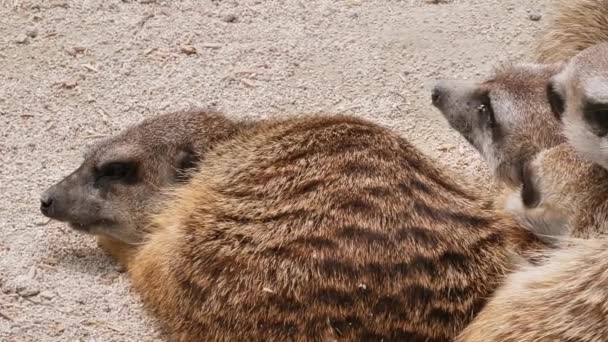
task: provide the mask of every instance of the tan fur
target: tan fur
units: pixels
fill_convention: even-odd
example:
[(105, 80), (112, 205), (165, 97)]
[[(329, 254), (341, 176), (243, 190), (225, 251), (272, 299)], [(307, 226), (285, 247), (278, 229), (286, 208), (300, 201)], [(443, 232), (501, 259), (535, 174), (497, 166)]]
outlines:
[(600, 342), (608, 341), (608, 239), (597, 239), (584, 241), (570, 242), (568, 246), (552, 255), (547, 264), (540, 266), (527, 266), (509, 276), (506, 281), (478, 316), (462, 333), (455, 341), (460, 342), (507, 342), (552, 341)]
[(511, 218), (491, 209), (489, 203), (456, 177), (442, 170), (403, 139), (388, 130), (362, 120), (340, 116), (327, 116), (260, 122), (240, 127), (236, 133), (207, 152), (187, 184), (176, 184), (159, 211), (150, 212), (149, 228), (141, 231), (143, 244), (132, 245), (101, 238), (100, 243), (127, 266), (128, 271), (147, 308), (157, 317), (174, 339), (180, 341), (232, 340), (357, 340), (450, 341), (473, 318), (509, 271), (517, 254), (526, 255), (546, 246)]
[(559, 0), (543, 32), (535, 44), (534, 50), (535, 58), (539, 63), (551, 63), (567, 61), (581, 51), (597, 43), (608, 41), (608, 0)]
[[(587, 238), (600, 236), (608, 233), (608, 171), (597, 165), (587, 161), (579, 156), (569, 144), (562, 144), (551, 149), (543, 151), (527, 166), (530, 170), (525, 181), (528, 186), (528, 190), (536, 192), (538, 197), (538, 204), (528, 207), (521, 205), (519, 210), (512, 210), (530, 222), (549, 222), (549, 225), (558, 222), (566, 229), (554, 228), (553, 234), (559, 231), (557, 235), (561, 234), (578, 238)], [(521, 202), (521, 189), (517, 193)]]

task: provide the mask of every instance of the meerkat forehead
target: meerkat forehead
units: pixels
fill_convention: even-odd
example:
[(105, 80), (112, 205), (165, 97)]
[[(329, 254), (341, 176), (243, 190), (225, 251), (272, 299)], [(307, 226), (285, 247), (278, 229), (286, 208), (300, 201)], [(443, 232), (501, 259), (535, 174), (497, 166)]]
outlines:
[(505, 120), (506, 121), (516, 120), (518, 122), (524, 117), (526, 122), (534, 122), (538, 120), (543, 120), (547, 117), (542, 113), (551, 114), (549, 108), (546, 98), (546, 88), (551, 78), (557, 74), (563, 69), (563, 65), (560, 63), (546, 65), (526, 63), (522, 64), (503, 66), (496, 69), (492, 78), (486, 82), (492, 101), (493, 106), (497, 107)]
[[(487, 83), (499, 89), (507, 90), (512, 94), (518, 95), (522, 98), (529, 97), (529, 90), (546, 84), (550, 78), (560, 72), (563, 68), (563, 63), (545, 64), (521, 63), (523, 64), (507, 65), (501, 66), (494, 70), (494, 74)], [(545, 90), (543, 86), (541, 90)]]
[(115, 161), (119, 161), (140, 159), (145, 154), (145, 150), (134, 140), (119, 139), (123, 136), (119, 136), (106, 140), (102, 141), (90, 147), (85, 153), (84, 160), (94, 164)]
[(581, 84), (585, 94), (587, 101), (599, 103), (608, 103), (608, 75), (606, 76), (595, 76), (588, 79), (582, 81)]

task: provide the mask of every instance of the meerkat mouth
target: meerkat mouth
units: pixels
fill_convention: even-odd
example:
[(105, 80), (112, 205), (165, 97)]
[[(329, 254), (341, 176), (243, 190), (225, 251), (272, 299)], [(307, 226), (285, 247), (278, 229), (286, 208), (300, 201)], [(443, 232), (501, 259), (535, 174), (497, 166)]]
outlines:
[(99, 219), (101, 220), (97, 220), (89, 222), (69, 221), (68, 224), (71, 228), (77, 231), (88, 233), (92, 234), (95, 230), (99, 230), (101, 227), (106, 228), (114, 225), (115, 223), (112, 221), (104, 219)]

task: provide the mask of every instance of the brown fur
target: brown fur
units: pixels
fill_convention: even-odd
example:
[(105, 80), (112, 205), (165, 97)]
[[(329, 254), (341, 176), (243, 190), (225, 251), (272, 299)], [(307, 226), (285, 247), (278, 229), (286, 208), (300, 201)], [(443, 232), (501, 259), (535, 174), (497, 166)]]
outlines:
[(462, 182), (440, 169), (403, 139), (388, 130), (358, 119), (338, 117), (307, 117), (255, 123), (243, 128), (207, 153), (188, 183), (174, 189), (159, 211), (151, 211), (150, 227), (144, 231), (143, 245), (131, 245), (103, 237), (99, 242), (125, 265), (146, 306), (178, 341), (227, 340), (358, 340), (449, 341), (474, 317), (511, 268), (514, 253), (524, 254), (545, 246), (510, 218), (491, 209), (489, 203)]
[(608, 41), (608, 0), (560, 0), (554, 10), (554, 12), (540, 37), (536, 43), (534, 50), (535, 58), (539, 63), (553, 63), (567, 61), (581, 51), (595, 44)]
[(547, 264), (542, 266), (528, 266), (508, 277), (505, 283), (476, 318), (455, 341), (460, 342), (500, 342), (557, 341), (598, 342), (608, 341), (608, 239), (597, 239), (584, 241), (571, 242), (569, 246), (555, 253)]

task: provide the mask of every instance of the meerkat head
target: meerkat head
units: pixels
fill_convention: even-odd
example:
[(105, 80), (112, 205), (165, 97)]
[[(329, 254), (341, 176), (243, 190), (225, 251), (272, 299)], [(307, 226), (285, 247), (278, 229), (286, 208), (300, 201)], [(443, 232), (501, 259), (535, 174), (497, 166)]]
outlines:
[(603, 43), (591, 47), (583, 51), (570, 60), (564, 69), (551, 80), (548, 90), (555, 115), (563, 120), (564, 131), (565, 135), (572, 145), (586, 158), (608, 169), (608, 43)]
[(562, 69), (562, 64), (541, 65), (533, 64), (522, 64), (504, 67), (495, 71), (493, 75), (487, 79), (479, 82), (467, 81), (441, 80), (437, 82), (432, 91), (432, 103), (440, 110), (451, 126), (460, 133), (471, 145), (477, 149), (497, 178), (506, 184), (516, 186), (520, 184), (521, 169), (524, 163), (541, 150), (554, 146), (563, 141), (559, 120), (553, 115), (547, 99), (546, 89), (550, 78)]
[(198, 112), (189, 112), (162, 115), (145, 121), (93, 146), (86, 154), (83, 163), (72, 173), (43, 193), (41, 197), (41, 212), (50, 218), (69, 223), (74, 229), (97, 235), (106, 235), (128, 243), (138, 243), (148, 223), (148, 215), (163, 194), (163, 190), (187, 180), (189, 171), (196, 166), (205, 153), (216, 142), (230, 135), (233, 129), (233, 124), (220, 115)]
[(571, 235), (577, 237), (589, 237), (608, 233), (608, 171), (599, 166), (580, 157), (572, 146), (564, 143), (541, 152), (524, 166), (522, 176), (522, 184), (520, 188), (507, 195), (505, 209), (529, 223), (531, 228), (540, 234), (551, 235)]

